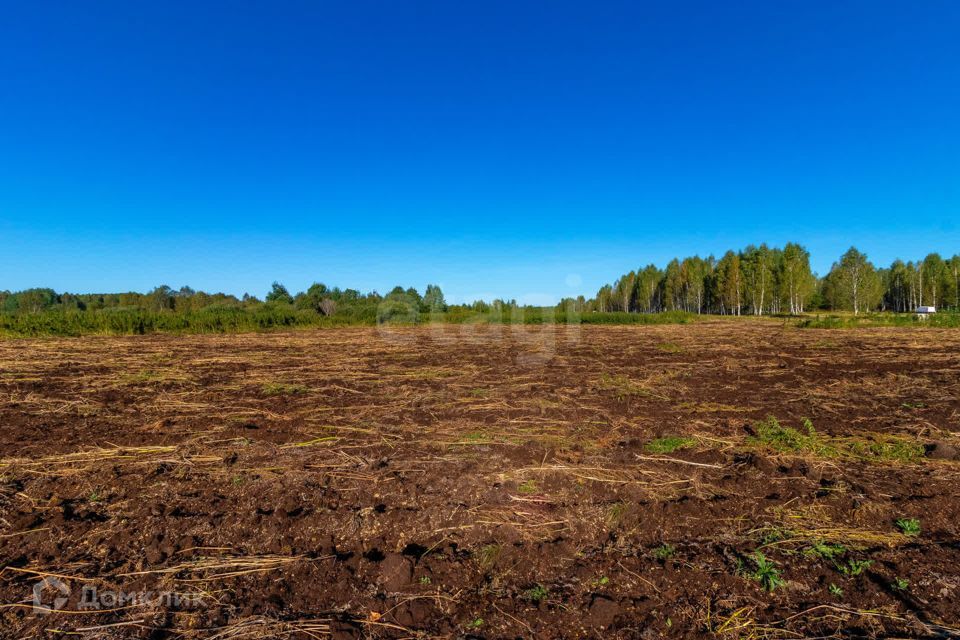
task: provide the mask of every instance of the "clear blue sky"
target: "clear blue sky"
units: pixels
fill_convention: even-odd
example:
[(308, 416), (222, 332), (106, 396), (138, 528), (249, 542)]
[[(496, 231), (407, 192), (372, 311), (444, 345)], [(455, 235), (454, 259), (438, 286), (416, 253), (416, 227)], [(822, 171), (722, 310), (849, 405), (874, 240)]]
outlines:
[(497, 296), (546, 301), (595, 290), (629, 269), (677, 255), (718, 253), (754, 242), (806, 244), (820, 272), (853, 243), (878, 263), (960, 250), (960, 3), (952, 0), (687, 2), (314, 0), (265, 2), (148, 2), (4, 2), (0, 24), (0, 289), (45, 286), (72, 291), (145, 290), (159, 284), (262, 295), (276, 278), (295, 291), (316, 281), (368, 290), (438, 282), (452, 300)]

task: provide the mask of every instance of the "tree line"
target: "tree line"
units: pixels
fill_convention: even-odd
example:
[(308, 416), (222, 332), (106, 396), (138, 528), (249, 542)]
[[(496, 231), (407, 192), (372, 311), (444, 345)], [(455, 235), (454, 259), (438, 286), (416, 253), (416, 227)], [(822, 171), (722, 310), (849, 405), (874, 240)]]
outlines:
[(604, 285), (591, 300), (584, 297), (563, 299), (559, 306), (581, 312), (615, 312), (648, 313), (675, 311), (729, 315), (799, 314), (812, 310), (852, 311), (856, 314), (872, 311), (909, 312), (923, 305), (960, 311), (960, 254), (947, 259), (934, 252), (915, 262), (896, 260), (887, 268), (877, 268), (865, 254), (852, 247), (835, 262), (827, 275), (820, 277), (811, 270), (809, 252), (799, 244), (789, 243), (782, 248), (751, 245), (740, 251), (727, 251), (721, 258), (696, 256), (672, 259), (663, 269), (651, 264), (623, 275), (611, 284)]
[[(565, 298), (555, 309), (566, 319), (601, 314), (631, 322), (624, 314), (675, 312), (733, 315), (798, 314), (813, 310), (879, 311), (910, 312), (923, 305), (960, 311), (960, 254), (947, 259), (934, 252), (917, 261), (896, 260), (887, 268), (877, 268), (864, 253), (852, 247), (834, 263), (829, 273), (821, 278), (811, 270), (809, 252), (799, 244), (789, 243), (782, 248), (751, 245), (739, 251), (728, 251), (720, 258), (696, 256), (672, 259), (663, 269), (651, 264), (626, 274), (600, 289), (593, 298)], [(16, 292), (0, 291), (0, 320), (34, 314), (69, 313), (79, 332), (99, 328), (136, 333), (145, 322), (161, 327), (196, 324), (211, 330), (313, 324), (323, 321), (348, 324), (399, 321), (417, 322), (429, 318), (463, 321), (478, 317), (508, 320), (517, 318), (517, 310), (533, 313), (540, 308), (522, 307), (514, 300), (477, 301), (460, 305), (449, 305), (440, 286), (429, 284), (422, 294), (414, 288), (397, 286), (384, 295), (316, 283), (295, 294), (276, 281), (262, 299), (246, 294), (240, 297), (222, 293), (208, 293), (185, 286), (176, 290), (164, 285), (145, 293), (134, 292), (99, 294), (58, 293), (50, 288), (34, 288)], [(172, 314), (188, 320), (171, 321)], [(30, 326), (47, 326), (34, 320)]]
[[(138, 322), (173, 330), (181, 326), (198, 325), (206, 330), (251, 328), (279, 326), (329, 324), (371, 324), (390, 321), (419, 322), (432, 318), (460, 321), (479, 316), (510, 319), (521, 306), (514, 300), (475, 301), (469, 304), (449, 305), (440, 286), (430, 283), (422, 294), (415, 288), (396, 286), (383, 296), (375, 290), (364, 294), (355, 289), (331, 288), (322, 283), (314, 283), (304, 291), (292, 293), (281, 283), (275, 281), (263, 299), (247, 294), (240, 297), (223, 293), (208, 293), (185, 286), (177, 290), (163, 284), (146, 293), (133, 292), (96, 294), (59, 293), (49, 288), (33, 288), (15, 292), (0, 290), (0, 324), (12, 325), (12, 319), (41, 315), (51, 317), (68, 315), (80, 331), (102, 327), (105, 331), (140, 332)], [(23, 326), (52, 327), (56, 326), (58, 320), (40, 321), (35, 319), (18, 323)], [(185, 321), (172, 320), (173, 316), (183, 317)], [(99, 317), (99, 322), (89, 321), (92, 316)]]
[(283, 284), (275, 282), (262, 300), (248, 294), (238, 297), (229, 294), (198, 291), (186, 286), (176, 290), (166, 285), (161, 285), (146, 293), (133, 292), (98, 294), (59, 293), (49, 288), (34, 288), (16, 292), (0, 291), (0, 312), (10, 314), (50, 311), (100, 311), (116, 309), (139, 310), (158, 313), (188, 313), (214, 308), (255, 310), (262, 307), (287, 308), (296, 311), (310, 311), (322, 316), (375, 314), (378, 307), (385, 307), (389, 313), (391, 303), (396, 303), (397, 309), (402, 305), (405, 313), (423, 313), (448, 310), (443, 292), (438, 285), (428, 285), (423, 296), (414, 288), (396, 287), (384, 296), (375, 291), (364, 294), (354, 289), (328, 288), (325, 284), (315, 283), (306, 290), (292, 295)]

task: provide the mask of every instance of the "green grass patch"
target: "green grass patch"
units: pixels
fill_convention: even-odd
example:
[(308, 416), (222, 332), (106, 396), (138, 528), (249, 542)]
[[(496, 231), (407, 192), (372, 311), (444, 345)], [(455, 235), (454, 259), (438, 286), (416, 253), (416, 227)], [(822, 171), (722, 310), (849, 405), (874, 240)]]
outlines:
[(533, 480), (527, 480), (518, 486), (518, 492), (522, 494), (528, 494), (526, 495), (534, 494), (538, 492), (538, 488), (537, 483)]
[(922, 327), (955, 328), (960, 327), (960, 313), (940, 311), (922, 320), (914, 313), (868, 313), (859, 315), (845, 314), (830, 314), (804, 318), (797, 321), (796, 325), (801, 328), (836, 329), (845, 329), (880, 326), (889, 327)]
[(142, 370), (138, 372), (125, 375), (121, 378), (122, 382), (129, 384), (147, 383), (161, 380), (165, 377), (160, 373), (153, 370)]
[(693, 438), (674, 436), (669, 436), (656, 439), (649, 442), (644, 446), (644, 450), (649, 453), (656, 454), (668, 454), (679, 450), (691, 448), (695, 446), (697, 441)]
[(801, 429), (783, 425), (773, 416), (769, 415), (767, 419), (755, 425), (755, 436), (748, 438), (748, 444), (764, 447), (783, 453), (830, 458), (848, 458), (869, 461), (883, 462), (916, 463), (924, 457), (925, 449), (921, 443), (906, 438), (876, 434), (870, 434), (859, 437), (831, 437), (818, 433), (810, 421), (804, 417)]
[(195, 310), (152, 310), (138, 306), (118, 306), (85, 309), (58, 307), (29, 312), (0, 310), (0, 337), (80, 336), (89, 335), (133, 335), (155, 333), (191, 334), (200, 333), (235, 333), (307, 327), (368, 326), (379, 324), (474, 323), (499, 324), (588, 324), (643, 325), (686, 324), (697, 320), (697, 314), (677, 311), (650, 313), (591, 312), (582, 314), (559, 311), (554, 307), (513, 307), (500, 310), (477, 311), (461, 307), (452, 307), (441, 313), (427, 313), (400, 301), (343, 303), (332, 316), (324, 315), (313, 310), (280, 303), (266, 303), (242, 304), (236, 301), (212, 304)]
[(925, 447), (920, 443), (906, 439), (888, 436), (875, 436), (870, 440), (852, 440), (847, 443), (852, 454), (861, 458), (900, 462), (917, 462), (925, 456)]
[(267, 396), (292, 395), (297, 395), (309, 393), (310, 389), (304, 385), (273, 382), (266, 383), (261, 386), (261, 392)]
[(776, 418), (771, 415), (765, 420), (755, 425), (756, 435), (749, 439), (750, 443), (767, 447), (782, 453), (808, 453), (820, 456), (833, 456), (837, 454), (836, 449), (828, 444), (817, 432), (809, 420), (804, 421), (802, 430), (787, 426), (782, 426)]

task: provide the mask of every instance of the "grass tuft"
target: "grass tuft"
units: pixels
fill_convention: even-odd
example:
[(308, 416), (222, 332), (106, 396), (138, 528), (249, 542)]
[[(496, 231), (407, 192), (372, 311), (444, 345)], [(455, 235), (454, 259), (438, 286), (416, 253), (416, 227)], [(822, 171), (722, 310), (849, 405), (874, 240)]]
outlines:
[(644, 448), (646, 452), (654, 454), (668, 454), (680, 450), (690, 448), (696, 445), (696, 440), (691, 438), (675, 436), (669, 436), (667, 437), (659, 438), (647, 443)]
[(489, 571), (496, 563), (500, 556), (502, 549), (501, 545), (497, 544), (489, 544), (482, 547), (477, 554), (477, 562), (484, 571)]
[(263, 384), (261, 388), (262, 393), (267, 396), (290, 395), (297, 395), (309, 393), (310, 389), (303, 385), (272, 382)]
[(768, 447), (783, 453), (808, 453), (820, 456), (833, 456), (837, 453), (835, 449), (827, 444), (817, 432), (810, 421), (805, 419), (803, 425), (803, 431), (790, 427), (782, 426), (774, 416), (769, 416), (766, 420), (756, 425), (756, 436), (749, 439), (751, 443)]

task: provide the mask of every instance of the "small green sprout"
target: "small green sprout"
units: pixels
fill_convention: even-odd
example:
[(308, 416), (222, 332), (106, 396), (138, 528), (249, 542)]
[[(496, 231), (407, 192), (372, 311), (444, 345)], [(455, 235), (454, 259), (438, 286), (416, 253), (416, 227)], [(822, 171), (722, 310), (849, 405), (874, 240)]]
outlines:
[(767, 559), (759, 550), (750, 556), (756, 567), (755, 571), (749, 576), (760, 583), (765, 590), (772, 592), (786, 584), (785, 580), (781, 576), (779, 571), (773, 562)]
[(525, 591), (524, 596), (530, 601), (534, 603), (538, 603), (548, 598), (549, 592), (547, 588), (540, 584), (536, 584), (535, 586)]
[(895, 523), (902, 533), (907, 536), (918, 536), (921, 531), (920, 520), (913, 518), (899, 518)]
[(671, 558), (675, 554), (676, 550), (674, 546), (669, 544), (663, 544), (653, 549), (653, 555), (659, 562), (664, 562)]
[(851, 560), (845, 565), (836, 565), (842, 574), (849, 576), (855, 576), (859, 575), (870, 566), (874, 562), (871, 560)]

